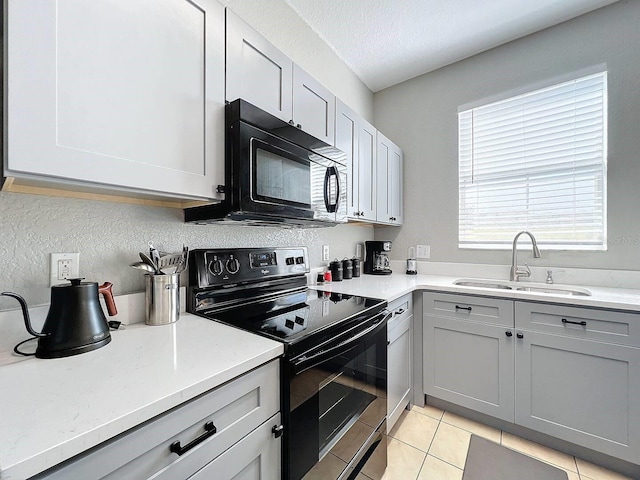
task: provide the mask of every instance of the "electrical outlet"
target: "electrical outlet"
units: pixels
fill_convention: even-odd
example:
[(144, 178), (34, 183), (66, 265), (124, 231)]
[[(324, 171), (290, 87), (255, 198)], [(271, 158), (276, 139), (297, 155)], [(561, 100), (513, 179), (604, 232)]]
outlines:
[(79, 253), (52, 253), (50, 256), (50, 286), (66, 283), (66, 279), (71, 278), (79, 278)]
[(328, 262), (330, 257), (329, 246), (330, 245), (323, 245), (322, 248), (322, 260), (326, 262)]
[(416, 257), (418, 258), (425, 259), (429, 259), (430, 257), (430, 245), (417, 245), (416, 252)]
[(359, 243), (357, 244), (356, 245), (356, 258), (362, 259), (362, 249), (363, 245)]

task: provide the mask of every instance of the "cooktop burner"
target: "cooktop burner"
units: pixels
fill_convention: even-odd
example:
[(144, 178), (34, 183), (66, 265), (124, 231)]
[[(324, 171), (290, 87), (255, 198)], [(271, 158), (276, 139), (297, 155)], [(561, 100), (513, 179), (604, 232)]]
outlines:
[(337, 328), (348, 328), (349, 322), (356, 322), (363, 314), (372, 315), (385, 308), (386, 302), (382, 300), (309, 289), (305, 286), (308, 269), (307, 251), (305, 247), (289, 248), (194, 250), (190, 252), (190, 275), (187, 311), (285, 343), (285, 350), (294, 345), (321, 342), (323, 338), (329, 338)]

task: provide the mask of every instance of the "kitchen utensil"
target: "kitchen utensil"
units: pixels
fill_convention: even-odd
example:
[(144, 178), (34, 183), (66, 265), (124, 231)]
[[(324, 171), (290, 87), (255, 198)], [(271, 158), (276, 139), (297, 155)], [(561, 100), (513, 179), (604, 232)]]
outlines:
[(134, 262), (129, 265), (132, 267), (138, 269), (143, 270), (149, 273), (155, 273), (155, 269), (151, 266), (149, 265), (145, 262)]
[(179, 299), (179, 280), (180, 276), (177, 272), (172, 274), (161, 275), (145, 274), (145, 280), (146, 316), (145, 323), (148, 325), (164, 325), (176, 322), (179, 317), (180, 308)]
[[(20, 295), (10, 292), (2, 292), (0, 295), (11, 297), (18, 301), (22, 309), (26, 329), (32, 335), (38, 338), (38, 345), (34, 355), (39, 358), (56, 358), (70, 356), (83, 353), (100, 348), (110, 342), (111, 338), (108, 325), (99, 300), (99, 294), (103, 294), (109, 316), (117, 315), (117, 310), (112, 291), (112, 283), (106, 282), (100, 286), (95, 282), (83, 282), (81, 278), (70, 279), (71, 285), (56, 285), (51, 288), (51, 302), (48, 313), (41, 332), (37, 332), (32, 328), (26, 302)], [(25, 355), (18, 350), (19, 345), (14, 349), (17, 353)]]
[(150, 256), (143, 252), (139, 252), (139, 255), (143, 262), (153, 268), (153, 272), (157, 274), (161, 273), (158, 268), (158, 266)]
[(176, 273), (181, 273), (185, 271), (188, 265), (189, 251), (188, 247), (183, 245), (183, 249), (182, 254), (183, 254), (183, 258), (181, 263), (177, 269)]
[(158, 266), (160, 270), (164, 274), (168, 274), (177, 273), (178, 268), (180, 267), (183, 261), (183, 253), (177, 254), (168, 254), (160, 257)]

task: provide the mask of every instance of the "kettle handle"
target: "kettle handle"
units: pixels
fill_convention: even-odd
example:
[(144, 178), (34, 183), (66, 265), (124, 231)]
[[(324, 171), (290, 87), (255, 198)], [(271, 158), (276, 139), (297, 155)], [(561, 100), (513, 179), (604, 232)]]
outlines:
[(5, 296), (11, 297), (17, 300), (20, 304), (22, 311), (26, 329), (29, 333), (35, 337), (45, 337), (49, 335), (47, 334), (35, 332), (31, 325), (30, 318), (26, 302), (23, 297), (17, 294), (10, 292), (2, 292), (0, 295)]
[(114, 298), (112, 291), (113, 284), (110, 282), (106, 282), (98, 287), (98, 292), (103, 295), (109, 316), (114, 316), (118, 314), (118, 313)]

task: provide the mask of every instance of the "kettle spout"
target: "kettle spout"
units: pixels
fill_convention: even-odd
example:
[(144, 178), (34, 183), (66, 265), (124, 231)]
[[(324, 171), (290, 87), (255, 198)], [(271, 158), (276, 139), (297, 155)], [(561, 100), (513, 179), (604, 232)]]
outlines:
[(23, 297), (17, 294), (10, 292), (1, 292), (0, 295), (5, 296), (11, 297), (17, 300), (21, 307), (26, 328), (28, 332), (35, 337), (45, 337), (49, 335), (44, 333), (39, 333), (34, 330), (31, 325), (28, 309), (26, 302)]

